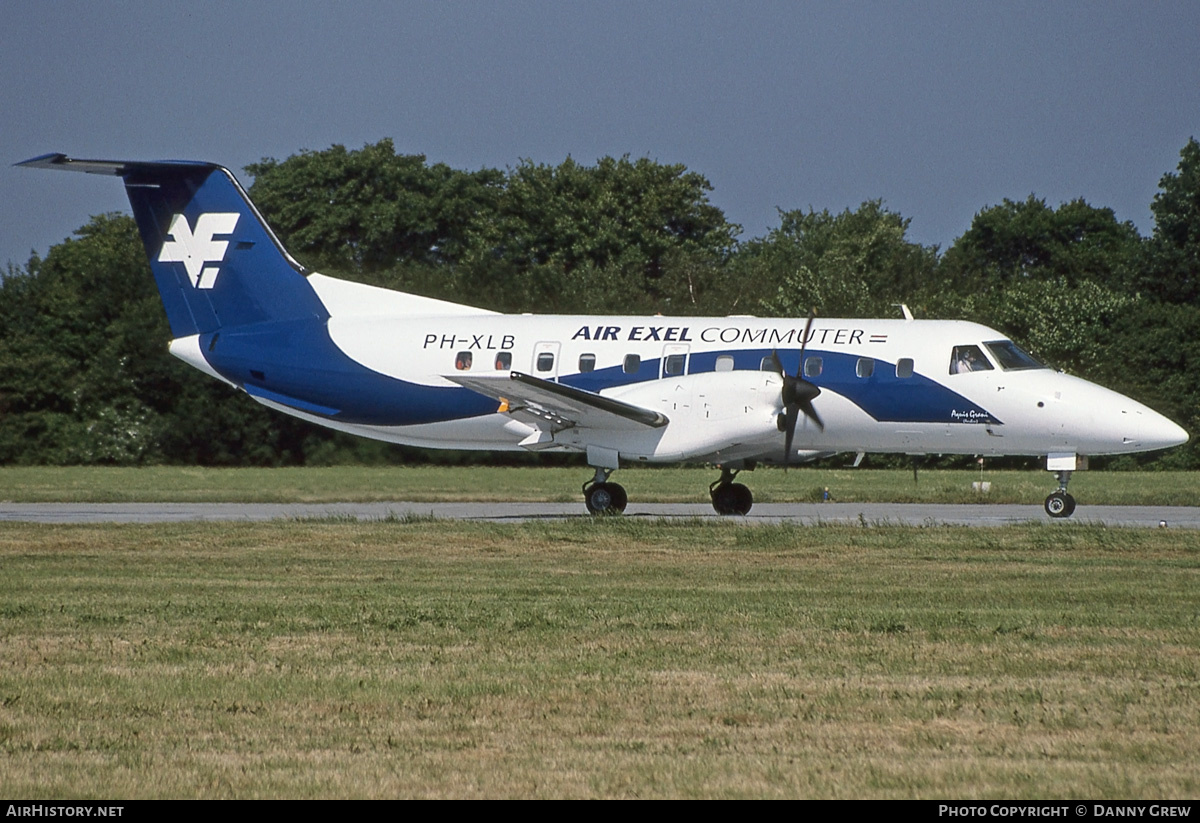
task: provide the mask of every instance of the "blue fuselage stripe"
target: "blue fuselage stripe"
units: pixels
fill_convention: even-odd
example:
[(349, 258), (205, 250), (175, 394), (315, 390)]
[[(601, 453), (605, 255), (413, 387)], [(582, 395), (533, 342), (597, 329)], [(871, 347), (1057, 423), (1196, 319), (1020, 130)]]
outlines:
[[(341, 422), (366, 425), (399, 426), (434, 423), (495, 413), (495, 401), (464, 388), (425, 386), (372, 371), (343, 353), (330, 338), (325, 321), (314, 318), (254, 325), (221, 331), (214, 344), (212, 335), (202, 335), (202, 349), (215, 370), (250, 393)], [(822, 358), (821, 374), (805, 378), (819, 387), (847, 398), (877, 421), (938, 423), (999, 422), (984, 409), (937, 382), (918, 373), (906, 378), (897, 377), (894, 365), (878, 359), (871, 376), (862, 378), (856, 372), (860, 356), (809, 348), (805, 356)], [(662, 360), (648, 357), (633, 374), (618, 366), (559, 376), (560, 383), (595, 392), (614, 387), (658, 379)], [(757, 370), (772, 349), (733, 349), (690, 354), (689, 373), (714, 372), (718, 356), (731, 355), (736, 370)], [(777, 355), (787, 373), (796, 374), (800, 350), (777, 350)]]

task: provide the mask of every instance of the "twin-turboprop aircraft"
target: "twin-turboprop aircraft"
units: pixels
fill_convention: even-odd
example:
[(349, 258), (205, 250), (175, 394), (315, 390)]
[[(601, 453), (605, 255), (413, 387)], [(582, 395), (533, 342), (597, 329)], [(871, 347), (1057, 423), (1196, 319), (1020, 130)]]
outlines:
[(289, 255), (229, 170), (210, 163), (79, 160), (52, 153), (17, 165), (122, 177), (172, 330), (170, 353), (272, 408), (321, 425), (375, 439), (429, 448), (578, 452), (596, 472), (582, 490), (592, 513), (621, 512), (628, 496), (609, 476), (623, 464), (690, 461), (716, 464), (722, 475), (709, 487), (714, 508), (721, 514), (746, 514), (753, 496), (734, 476), (758, 463), (785, 465), (840, 452), (1044, 456), (1059, 485), (1044, 501), (1048, 515), (1066, 518), (1076, 508), (1067, 481), (1093, 455), (1150, 451), (1184, 443), (1189, 435), (1179, 426), (1131, 398), (1043, 366), (998, 331), (969, 322), (900, 319), (789, 319), (510, 315), (345, 281), (308, 271)]

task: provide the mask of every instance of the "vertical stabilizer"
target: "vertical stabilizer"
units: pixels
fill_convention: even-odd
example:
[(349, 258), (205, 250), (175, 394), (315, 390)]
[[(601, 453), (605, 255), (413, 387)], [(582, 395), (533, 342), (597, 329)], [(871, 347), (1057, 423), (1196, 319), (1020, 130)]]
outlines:
[(49, 154), (16, 165), (120, 176), (123, 180), (173, 334), (177, 338), (268, 322), (328, 317), (327, 311), (307, 280), (303, 268), (287, 253), (232, 174), (225, 167), (201, 162), (76, 160), (61, 154)]

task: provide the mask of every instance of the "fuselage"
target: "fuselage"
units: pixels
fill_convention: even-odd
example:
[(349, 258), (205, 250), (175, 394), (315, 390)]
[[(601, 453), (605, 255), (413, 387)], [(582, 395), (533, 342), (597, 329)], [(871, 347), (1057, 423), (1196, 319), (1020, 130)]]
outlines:
[(537, 447), (585, 451), (590, 444), (615, 449), (626, 460), (656, 462), (686, 459), (783, 459), (782, 438), (775, 423), (781, 408), (778, 378), (766, 365), (773, 353), (788, 374), (799, 374), (822, 390), (814, 404), (826, 426), (800, 425), (793, 445), (800, 455), (843, 451), (999, 455), (1110, 454), (1163, 448), (1187, 440), (1184, 430), (1144, 405), (1093, 383), (1046, 368), (1024, 355), (999, 331), (963, 321), (818, 318), (805, 334), (805, 320), (744, 317), (670, 317), (501, 315), (312, 275), (309, 281), (330, 311), (328, 319), (271, 324), (197, 337), (193, 348), (211, 370), (273, 408), (359, 435), (422, 447), (520, 449), (539, 426), (513, 417), (493, 399), (456, 383), (454, 377), (506, 377), (514, 371), (659, 410), (671, 421), (664, 431), (604, 431), (593, 426), (561, 428)]

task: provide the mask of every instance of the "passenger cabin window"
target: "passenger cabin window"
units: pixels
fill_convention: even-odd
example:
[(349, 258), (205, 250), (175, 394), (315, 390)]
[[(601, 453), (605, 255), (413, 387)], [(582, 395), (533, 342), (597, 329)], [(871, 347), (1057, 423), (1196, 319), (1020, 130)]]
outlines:
[(764, 357), (760, 361), (760, 371), (777, 372), (779, 368), (777, 357), (774, 353)]
[(511, 352), (502, 351), (497, 353), (495, 361), (495, 370), (508, 370), (511, 368), (512, 360), (512, 356)]
[(716, 358), (714, 369), (717, 372), (725, 372), (734, 370), (734, 358), (730, 355), (721, 355)]
[(686, 354), (672, 354), (665, 357), (664, 368), (664, 376), (670, 376), (683, 375), (685, 368), (686, 358)]
[(538, 353), (536, 361), (536, 369), (540, 372), (550, 372), (554, 366), (554, 354), (549, 352)]
[(472, 364), (473, 356), (470, 351), (463, 351), (456, 354), (455, 366), (457, 370), (469, 370)]
[(910, 358), (900, 358), (896, 364), (896, 377), (901, 378), (911, 378), (914, 370), (914, 361)]
[(987, 359), (980, 348), (975, 345), (962, 345), (953, 347), (949, 370), (949, 374), (959, 374), (971, 372), (992, 370), (993, 366)]
[(578, 369), (580, 373), (585, 373), (595, 371), (596, 357), (594, 354), (581, 354), (578, 363)]
[(804, 366), (804, 377), (817, 377), (821, 375), (823, 368), (823, 358), (814, 356), (806, 359)]
[(856, 376), (860, 378), (869, 378), (873, 375), (874, 369), (874, 362), (873, 358), (858, 358), (856, 365)]
[(634, 374), (640, 369), (641, 359), (639, 355), (634, 354), (630, 354), (625, 356), (623, 363), (623, 371), (627, 374)]
[(1049, 368), (1008, 340), (986, 342), (983, 344), (999, 364), (1001, 369), (1007, 371)]

